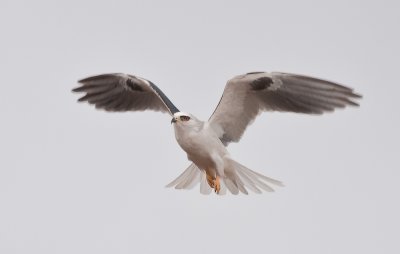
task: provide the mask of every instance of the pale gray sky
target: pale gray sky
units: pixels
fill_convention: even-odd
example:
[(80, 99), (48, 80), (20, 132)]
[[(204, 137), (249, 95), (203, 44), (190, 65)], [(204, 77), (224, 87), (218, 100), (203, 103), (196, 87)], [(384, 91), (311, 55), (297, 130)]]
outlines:
[[(2, 1), (0, 11), (0, 67), (2, 76), (0, 99), (1, 124), (0, 131), (0, 253), (80, 254), (100, 253), (316, 253), (400, 253), (399, 157), (400, 125), (399, 79), (400, 53), (400, 3), (396, 1), (116, 1)], [(273, 113), (264, 114), (248, 129), (240, 143), (229, 146), (232, 156), (248, 167), (284, 182), (286, 186), (271, 194), (240, 196), (201, 196), (197, 187), (189, 192), (163, 188), (190, 164), (174, 139), (170, 116), (152, 112), (132, 113), (105, 113), (75, 102), (78, 97), (70, 92), (79, 78), (107, 72), (125, 72), (145, 77), (159, 86), (181, 110), (190, 112), (205, 120), (213, 112), (228, 78), (250, 71), (285, 71), (321, 77), (351, 86), (364, 96), (360, 108), (352, 108), (319, 117)]]

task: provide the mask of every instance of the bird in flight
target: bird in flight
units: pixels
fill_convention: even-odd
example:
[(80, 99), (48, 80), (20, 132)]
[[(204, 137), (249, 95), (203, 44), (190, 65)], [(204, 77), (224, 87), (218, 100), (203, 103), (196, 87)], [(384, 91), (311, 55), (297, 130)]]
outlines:
[(181, 148), (187, 153), (188, 160), (192, 162), (187, 169), (167, 186), (179, 189), (190, 189), (200, 182), (200, 192), (207, 195), (213, 191), (221, 196), (229, 190), (234, 195), (239, 193), (248, 194), (248, 190), (258, 193), (265, 191), (273, 191), (273, 186), (283, 186), (281, 182), (272, 178), (265, 176), (246, 167), (233, 159), (227, 149), (229, 143), (239, 141), (247, 127), (252, 123), (259, 114), (265, 111), (272, 111), (291, 112), (309, 114), (320, 114), (333, 111), (337, 108), (343, 108), (349, 105), (358, 106), (355, 100), (362, 97), (354, 93), (352, 89), (336, 83), (312, 77), (294, 74), (275, 72), (251, 72), (243, 75), (236, 76), (228, 81), (218, 105), (208, 121), (201, 121), (192, 114), (180, 111), (156, 85), (148, 80), (137, 76), (119, 73), (105, 74), (89, 77), (77, 82), (81, 85), (71, 91), (76, 92), (81, 92), (85, 95), (77, 100), (81, 102), (87, 102), (94, 105), (98, 109), (115, 112), (153, 110), (167, 113), (171, 115), (176, 139)]

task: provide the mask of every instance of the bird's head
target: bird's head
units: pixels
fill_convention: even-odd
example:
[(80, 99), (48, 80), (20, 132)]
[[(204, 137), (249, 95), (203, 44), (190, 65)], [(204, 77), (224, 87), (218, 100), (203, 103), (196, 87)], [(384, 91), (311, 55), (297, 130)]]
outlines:
[(170, 124), (173, 124), (175, 129), (179, 129), (184, 130), (182, 129), (189, 130), (187, 129), (194, 130), (200, 130), (204, 123), (196, 118), (196, 117), (189, 113), (181, 112), (175, 112), (172, 119)]
[(193, 116), (190, 114), (183, 112), (175, 112), (171, 121), (171, 125), (172, 123), (177, 124), (184, 124), (192, 120)]

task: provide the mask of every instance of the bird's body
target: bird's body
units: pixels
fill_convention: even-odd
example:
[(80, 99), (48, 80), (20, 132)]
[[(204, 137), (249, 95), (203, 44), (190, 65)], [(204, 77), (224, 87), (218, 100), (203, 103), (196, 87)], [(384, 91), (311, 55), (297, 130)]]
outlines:
[[(178, 188), (187, 188), (197, 180), (199, 174), (203, 174), (203, 179), (199, 178), (203, 183), (202, 193), (206, 194), (210, 192), (206, 186), (206, 182), (216, 193), (220, 193), (222, 187), (223, 194), (226, 190), (225, 187), (229, 189), (234, 195), (240, 191), (247, 194), (245, 187), (252, 188), (256, 192), (261, 192), (257, 187), (258, 183), (258, 187), (267, 191), (272, 191), (272, 188), (262, 181), (262, 178), (270, 184), (283, 185), (279, 181), (260, 175), (246, 168), (235, 161), (231, 158), (226, 146), (222, 142), (218, 135), (208, 122), (201, 121), (191, 114), (179, 112), (173, 115), (175, 136), (178, 143), (187, 154), (188, 159), (194, 163), (186, 170), (187, 174), (182, 178), (179, 177), (167, 186), (175, 186)], [(191, 121), (183, 121), (179, 119), (182, 117), (189, 117)], [(244, 182), (240, 178), (240, 174), (244, 178)]]
[[(200, 168), (205, 170), (209, 170), (213, 169), (217, 170), (223, 157), (227, 154), (227, 149), (223, 146), (221, 142), (218, 138), (208, 136), (204, 127), (198, 130), (184, 129), (179, 127), (175, 127), (175, 135), (178, 143), (181, 147), (187, 154), (188, 159), (196, 164)], [(222, 169), (219, 173), (223, 174)], [(210, 174), (213, 172), (209, 172)]]
[(134, 76), (123, 74), (105, 74), (88, 78), (80, 81), (82, 86), (73, 90), (77, 92), (83, 92), (87, 94), (78, 101), (86, 101), (108, 111), (144, 110), (148, 109), (170, 113), (177, 142), (186, 153), (188, 158), (192, 163), (185, 171), (167, 186), (179, 189), (189, 189), (200, 182), (200, 193), (209, 194), (213, 188), (217, 194), (224, 194), (227, 189), (233, 194), (243, 193), (248, 194), (248, 189), (260, 194), (261, 190), (268, 191), (273, 191), (271, 185), (282, 185), (280, 181), (270, 178), (251, 170), (232, 159), (227, 149), (227, 145), (231, 142), (238, 142), (249, 124), (253, 122), (257, 115), (264, 111), (285, 111), (312, 114), (319, 114), (349, 105), (358, 105), (350, 99), (361, 97), (354, 93), (351, 89), (335, 83), (311, 77), (292, 74), (280, 73), (255, 72), (237, 76), (228, 81), (218, 106), (208, 121), (200, 121), (194, 115), (179, 111), (158, 87), (148, 80)]
[(180, 146), (187, 154), (188, 159), (197, 165), (201, 169), (205, 170), (211, 175), (216, 175), (217, 171), (221, 175), (223, 175), (223, 158), (229, 154), (226, 148), (212, 129), (210, 129), (209, 125), (197, 119), (191, 115), (192, 121), (186, 123), (178, 123), (179, 119), (174, 126), (175, 136), (177, 141)]

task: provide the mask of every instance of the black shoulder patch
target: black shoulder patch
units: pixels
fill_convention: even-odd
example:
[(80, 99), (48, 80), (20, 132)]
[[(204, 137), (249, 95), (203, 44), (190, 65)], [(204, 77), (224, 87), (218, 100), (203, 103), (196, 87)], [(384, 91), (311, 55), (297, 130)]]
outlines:
[(175, 113), (180, 112), (180, 110), (176, 108), (176, 107), (169, 99), (155, 84), (150, 81), (149, 82), (149, 83), (151, 87), (155, 92), (157, 94), (158, 94), (161, 99), (168, 108), (172, 115)]
[(134, 91), (138, 91), (142, 92), (143, 91), (142, 86), (141, 88), (138, 84), (134, 83), (131, 79), (128, 79), (126, 82), (127, 86), (132, 90)]
[(250, 83), (252, 89), (257, 91), (259, 90), (263, 90), (269, 88), (273, 82), (273, 80), (269, 77), (262, 77), (260, 78), (259, 78)]

